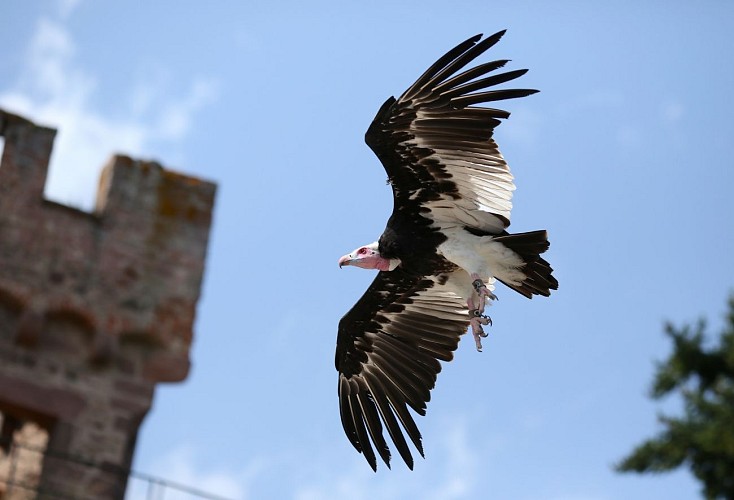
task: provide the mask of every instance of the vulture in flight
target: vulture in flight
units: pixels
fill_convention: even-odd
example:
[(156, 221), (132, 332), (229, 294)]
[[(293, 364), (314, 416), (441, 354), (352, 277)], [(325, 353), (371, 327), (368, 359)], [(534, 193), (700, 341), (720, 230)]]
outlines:
[(391, 455), (384, 429), (407, 466), (413, 469), (413, 460), (405, 434), (423, 457), (422, 437), (408, 408), (423, 416), (443, 360), (450, 361), (462, 335), (471, 329), (478, 351), (490, 318), (484, 314), (485, 302), (494, 300), (495, 280), (531, 299), (534, 294), (547, 296), (559, 286), (548, 263), (540, 255), (550, 247), (545, 230), (511, 234), (506, 231), (510, 223), (511, 198), (514, 187), (512, 175), (493, 137), (494, 128), (510, 113), (480, 104), (528, 96), (537, 90), (494, 88), (523, 75), (527, 70), (496, 72), (509, 61), (497, 60), (464, 68), (501, 39), (504, 30), (488, 37), (474, 36), (447, 52), (397, 99), (391, 97), (381, 106), (364, 139), (383, 164), (393, 191), (394, 209), (379, 240), (360, 247), (339, 259), (339, 264), (380, 270), (363, 296), (339, 322), (335, 364), (339, 373), (338, 392), (341, 422), (349, 440), (376, 471), (376, 451), (389, 468)]

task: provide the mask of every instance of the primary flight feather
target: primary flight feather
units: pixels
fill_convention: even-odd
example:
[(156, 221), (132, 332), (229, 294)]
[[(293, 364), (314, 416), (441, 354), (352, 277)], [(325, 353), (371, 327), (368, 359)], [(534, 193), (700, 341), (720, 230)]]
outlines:
[(488, 37), (474, 36), (446, 53), (397, 99), (391, 97), (381, 106), (364, 139), (383, 164), (393, 191), (394, 209), (380, 240), (358, 248), (339, 259), (339, 264), (380, 270), (370, 287), (339, 323), (336, 352), (339, 406), (342, 424), (349, 440), (376, 471), (376, 452), (389, 467), (391, 455), (384, 430), (410, 469), (414, 461), (405, 435), (423, 456), (422, 437), (409, 410), (423, 416), (443, 360), (450, 361), (462, 335), (471, 329), (477, 349), (481, 351), (481, 338), (487, 336), (482, 327), (492, 323), (484, 313), (486, 300), (494, 300), (495, 279), (529, 298), (537, 294), (547, 296), (559, 286), (548, 263), (540, 255), (550, 247), (545, 230), (509, 235), (511, 196), (515, 188), (510, 170), (492, 137), (495, 127), (510, 114), (504, 110), (476, 105), (527, 96), (538, 91), (527, 89), (498, 89), (494, 87), (522, 76), (527, 70), (497, 72), (509, 61), (497, 60), (465, 68), (500, 39), (504, 30)]

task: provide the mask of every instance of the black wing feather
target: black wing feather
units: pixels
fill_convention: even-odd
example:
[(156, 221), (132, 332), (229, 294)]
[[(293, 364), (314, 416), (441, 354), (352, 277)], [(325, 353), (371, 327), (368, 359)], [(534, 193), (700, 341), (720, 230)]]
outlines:
[(462, 106), (467, 106), (480, 103), (507, 99), (525, 97), (536, 93), (539, 91), (532, 89), (513, 89), (509, 90), (504, 90), (488, 91), (484, 92), (458, 96), (451, 99), (450, 100), (452, 104)]
[[(394, 412), (389, 410), (393, 407), (387, 398), (387, 392), (379, 378), (368, 371), (364, 373), (364, 377), (368, 385), (368, 390), (375, 401), (375, 405), (380, 414), (381, 418), (386, 422), (386, 429), (401, 456), (410, 469), (412, 470), (413, 466), (413, 459), (408, 446), (398, 424)], [(398, 428), (398, 432), (394, 431)]]
[(450, 99), (454, 97), (473, 92), (485, 88), (502, 84), (520, 77), (527, 73), (528, 69), (521, 69), (506, 72), (470, 82), (459, 86), (454, 85), (451, 90), (441, 93), (441, 96)]
[(478, 34), (459, 44), (441, 57), (433, 64), (417, 79), (415, 83), (404, 92), (402, 99), (409, 100), (426, 85), (430, 81), (450, 63), (460, 55), (466, 52), (474, 46), (481, 38), (483, 34)]
[[(402, 217), (425, 218), (425, 204), (439, 200), (463, 198), (475, 202), (478, 210), (486, 194), (475, 192), (472, 186), (459, 186), (453, 177), (452, 169), (461, 168), (457, 162), (464, 153), (471, 153), (471, 160), (477, 160), (482, 168), (490, 169), (496, 165), (503, 169), (487, 176), (494, 176), (505, 184), (502, 189), (508, 201), (512, 191), (512, 178), (492, 139), (494, 128), (509, 115), (508, 111), (474, 106), (504, 100), (525, 97), (538, 91), (531, 89), (513, 89), (485, 90), (514, 80), (528, 72), (523, 69), (489, 75), (509, 62), (504, 59), (481, 64), (462, 71), (466, 66), (499, 41), (505, 31), (501, 31), (484, 39), (480, 35), (470, 38), (444, 55), (396, 100), (392, 97), (385, 102), (368, 129), (365, 140), (381, 161), (393, 187), (395, 206), (393, 217), (399, 208)], [(477, 229), (501, 233), (509, 224), (509, 210), (507, 203), (501, 202), (494, 206), (480, 208), (485, 213)]]
[(413, 461), (403, 436), (404, 429), (417, 449), (423, 455), (421, 435), (407, 407), (424, 416), (431, 390), (442, 367), (437, 359), (450, 360), (461, 336), (468, 326), (468, 318), (462, 300), (443, 289), (432, 280), (414, 276), (398, 268), (390, 272), (380, 272), (368, 290), (352, 309), (340, 320), (335, 363), (339, 374), (339, 393), (341, 420), (345, 431), (356, 450), (364, 454), (372, 469), (377, 467), (372, 443), (383, 460), (389, 466), (390, 452), (383, 436), (383, 424), (406, 464), (412, 468)]
[(455, 76), (435, 87), (434, 92), (441, 95), (446, 89), (455, 88), (473, 79), (505, 66), (510, 60), (505, 60), (492, 61), (478, 65), (460, 74)]
[(349, 403), (348, 408), (352, 418), (353, 428), (356, 432), (356, 437), (361, 446), (363, 454), (373, 470), (376, 470), (376, 458), (369, 439), (368, 440), (365, 418), (359, 400), (359, 389), (353, 390), (352, 388), (358, 386), (351, 380), (349, 384), (350, 392), (348, 398)]
[(357, 393), (357, 397), (360, 404), (360, 410), (367, 424), (367, 429), (370, 435), (371, 439), (375, 444), (378, 452), (383, 461), (390, 467), (390, 462), (391, 454), (388, 446), (383, 436), (382, 427), (377, 409), (372, 396), (363, 378), (361, 382), (365, 387), (361, 391)]

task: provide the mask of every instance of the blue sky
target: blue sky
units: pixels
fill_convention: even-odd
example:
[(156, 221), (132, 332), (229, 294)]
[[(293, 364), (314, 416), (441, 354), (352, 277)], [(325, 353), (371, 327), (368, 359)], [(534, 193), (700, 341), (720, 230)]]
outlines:
[[(664, 321), (691, 322), (704, 315), (718, 332), (727, 294), (734, 288), (734, 200), (733, 3), (724, 1), (576, 2), (357, 2), (123, 2), (76, 0), (6, 0), (0, 4), (0, 106), (59, 129), (46, 196), (90, 209), (100, 167), (114, 151), (158, 160), (168, 167), (218, 182), (219, 188), (202, 299), (198, 309), (190, 377), (185, 383), (160, 386), (139, 438), (134, 468), (233, 498), (352, 499), (688, 499), (697, 496), (698, 486), (687, 471), (657, 476), (618, 475), (611, 465), (658, 429), (655, 412), (679, 410), (677, 400), (654, 403), (646, 397), (656, 362), (670, 351), (662, 330)], [(410, 472), (398, 461), (374, 474), (345, 438), (339, 421), (333, 360), (337, 322), (368, 286), (373, 272), (337, 268), (337, 257), (379, 236), (393, 207), (384, 172), (362, 137), (383, 99), (400, 93), (443, 52), (473, 34), (508, 29), (508, 34), (483, 60), (512, 58), (511, 69), (530, 68), (521, 86), (541, 89), (539, 94), (505, 105), (513, 114), (495, 136), (516, 177), (512, 231), (548, 228), (552, 246), (547, 256), (561, 285), (551, 298), (526, 299), (500, 286), (490, 335), (480, 355), (467, 337), (441, 374), (426, 416), (419, 418), (427, 456)]]

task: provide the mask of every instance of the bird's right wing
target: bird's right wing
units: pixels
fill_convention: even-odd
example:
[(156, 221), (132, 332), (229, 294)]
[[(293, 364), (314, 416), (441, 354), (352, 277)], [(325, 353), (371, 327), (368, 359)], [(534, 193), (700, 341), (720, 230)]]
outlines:
[(340, 321), (337, 340), (336, 367), (339, 372), (338, 393), (342, 425), (353, 446), (363, 455), (376, 471), (376, 458), (372, 446), (373, 442), (384, 462), (390, 466), (390, 452), (383, 433), (383, 424), (404, 461), (412, 469), (413, 459), (401, 429), (401, 425), (421, 455), (423, 455), (420, 433), (407, 407), (424, 416), (431, 390), (441, 369), (440, 361), (450, 361), (461, 337), (467, 330), (469, 319), (465, 305), (461, 299), (438, 283), (439, 278), (410, 276), (399, 268), (393, 271), (380, 272), (364, 295)]

